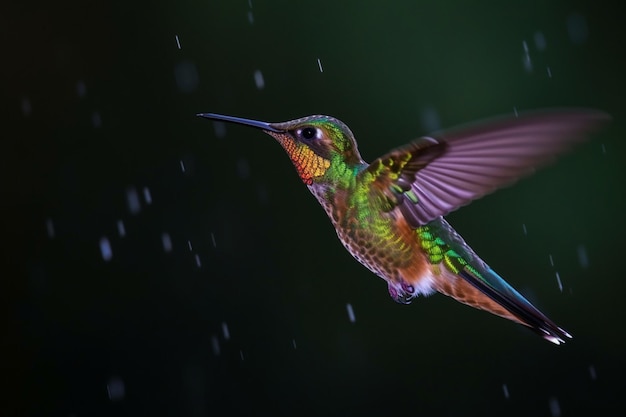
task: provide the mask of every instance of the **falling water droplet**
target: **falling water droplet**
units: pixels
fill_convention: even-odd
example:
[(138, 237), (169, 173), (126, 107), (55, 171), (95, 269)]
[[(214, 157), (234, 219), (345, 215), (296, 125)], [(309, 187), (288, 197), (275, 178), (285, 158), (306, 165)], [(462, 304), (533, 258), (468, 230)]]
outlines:
[(200, 268), (202, 264), (201, 265), (201, 261), (200, 258), (198, 254), (195, 254), (195, 261), (198, 268)]
[(525, 222), (522, 226), (524, 235), (527, 235), (527, 228), (525, 224)]
[(114, 376), (109, 379), (107, 383), (107, 390), (108, 396), (111, 401), (119, 401), (123, 399), (125, 395), (125, 385), (123, 381), (120, 377)]
[(175, 66), (174, 70), (175, 80), (177, 85), (179, 89), (182, 93), (190, 93), (196, 90), (198, 86), (199, 82), (199, 78), (198, 73), (196, 66), (193, 62), (189, 61), (183, 61)]
[(559, 272), (556, 272), (556, 277), (558, 285), (560, 292), (563, 292), (563, 286), (561, 281)]
[(110, 242), (107, 237), (102, 237), (99, 242), (99, 245), (101, 252), (102, 257), (104, 261), (110, 261), (113, 255), (112, 253), (112, 249), (110, 243)]
[(216, 137), (220, 138), (224, 138), (226, 135), (227, 131), (226, 124), (222, 122), (216, 121), (214, 121), (213, 124), (214, 130)]
[(211, 338), (211, 341), (213, 352), (216, 356), (219, 356), (221, 351), (220, 350), (219, 342), (217, 337), (214, 334)]
[(292, 339), (292, 345), (294, 349), (297, 349), (297, 347), (295, 339)]
[(175, 35), (176, 45), (177, 43), (177, 47), (180, 51), (181, 47), (181, 46), (178, 35)]
[(549, 261), (551, 266), (554, 267), (554, 263), (553, 258), (551, 254), (549, 254)]
[(560, 417), (561, 413), (560, 405), (556, 397), (551, 397), (549, 400), (549, 408), (552, 416), (555, 417)]
[(541, 51), (545, 50), (547, 45), (545, 37), (541, 31), (537, 31), (534, 35), (534, 40), (537, 50)]
[(126, 234), (126, 232), (124, 224), (122, 220), (118, 220), (117, 223), (117, 225), (118, 233), (120, 237), (124, 237)]
[(350, 303), (346, 303), (346, 308), (348, 316), (350, 322), (353, 323), (355, 322), (355, 316), (352, 305)]
[(436, 109), (432, 106), (428, 106), (423, 108), (420, 112), (420, 120), (421, 126), (428, 132), (438, 131), (441, 127), (441, 123), (439, 115)]
[(323, 69), (322, 64), (320, 58), (317, 58), (318, 68), (319, 66), (320, 73), (323, 73)]
[(577, 246), (577, 253), (580, 266), (585, 269), (589, 267), (589, 260), (587, 251), (585, 246), (581, 244)]
[(526, 41), (523, 41), (523, 50), (524, 48), (523, 61), (524, 69), (528, 72), (532, 72), (533, 68), (532, 61), (530, 57), (528, 46)]
[(182, 172), (185, 173), (186, 170), (185, 165), (183, 161), (183, 160), (178, 161), (180, 162), (180, 167)]
[(152, 203), (152, 199), (150, 191), (148, 187), (144, 187), (143, 190), (144, 199), (147, 205), (149, 205)]
[(216, 246), (216, 241), (215, 236), (213, 232), (210, 233), (212, 242), (214, 249)]
[(596, 380), (597, 379), (597, 375), (595, 367), (592, 365), (590, 365), (589, 368), (589, 373), (592, 380)]
[(567, 31), (571, 42), (575, 44), (582, 44), (587, 40), (588, 36), (588, 28), (586, 18), (582, 15), (578, 13), (573, 13), (567, 17)]
[(100, 114), (98, 111), (94, 111), (92, 114), (92, 123), (95, 129), (96, 128), (100, 128), (102, 125), (102, 119)]
[(131, 186), (126, 189), (126, 196), (128, 208), (131, 214), (138, 214), (141, 210), (141, 206), (140, 202), (139, 195), (135, 187)]
[(54, 238), (55, 234), (54, 226), (53, 222), (51, 218), (48, 218), (46, 221), (46, 227), (48, 236), (50, 239)]
[(260, 70), (256, 70), (254, 73), (254, 78), (256, 86), (259, 89), (263, 89), (265, 85), (264, 80), (264, 78), (262, 73)]
[(170, 235), (166, 232), (163, 232), (161, 236), (162, 243), (164, 251), (168, 253), (172, 251), (172, 243)]
[(503, 392), (505, 399), (509, 399), (510, 398), (509, 389), (508, 391), (508, 386), (505, 384), (502, 385)]
[(222, 325), (222, 330), (223, 336), (225, 340), (229, 340), (230, 338), (230, 334), (229, 329), (226, 322), (222, 322), (221, 327)]
[(79, 98), (83, 98), (86, 94), (86, 87), (85, 83), (81, 80), (79, 80), (76, 84), (76, 92)]

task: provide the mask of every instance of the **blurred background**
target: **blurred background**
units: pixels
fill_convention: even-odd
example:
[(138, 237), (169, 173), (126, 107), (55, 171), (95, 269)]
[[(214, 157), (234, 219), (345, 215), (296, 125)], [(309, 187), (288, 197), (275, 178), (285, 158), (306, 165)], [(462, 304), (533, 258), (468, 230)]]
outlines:
[[(510, 2), (410, 1), (384, 2), (370, 1), (180, 1), (3, 3), (0, 22), (3, 37), (2, 94), (2, 290), (5, 323), (1, 340), (3, 415), (28, 416), (387, 415), (624, 415), (625, 366), (623, 249), (624, 221), (625, 132), (623, 39), (616, 39), (623, 18), (595, 1)], [(517, 325), (435, 294), (405, 307), (390, 300), (385, 283), (352, 259), (340, 244), (322, 209), (301, 183), (285, 154), (271, 138), (251, 129), (195, 118), (197, 112), (214, 112), (278, 122), (312, 114), (331, 114), (349, 124), (367, 161), (430, 131), (515, 111), (558, 106), (594, 107), (610, 112), (614, 121), (576, 150), (534, 176), (449, 215), (448, 220), (493, 268), (575, 337), (559, 348)]]

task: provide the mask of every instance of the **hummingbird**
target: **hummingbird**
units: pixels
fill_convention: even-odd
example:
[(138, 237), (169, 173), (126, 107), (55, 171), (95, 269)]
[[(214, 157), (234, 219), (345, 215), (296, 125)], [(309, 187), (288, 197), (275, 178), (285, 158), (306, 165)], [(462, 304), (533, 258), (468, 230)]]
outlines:
[(601, 111), (586, 109), (560, 109), (536, 111), (501, 117), (421, 137), (368, 163), (360, 155), (355, 137), (347, 124), (331, 116), (314, 115), (284, 122), (273, 123), (211, 113), (199, 113), (199, 117), (254, 127), (272, 136), (287, 153), (301, 179), (326, 212), (341, 242), (354, 258), (387, 283), (389, 293), (396, 302), (408, 305), (414, 298), (439, 292), (460, 302), (526, 326), (545, 339), (558, 345), (573, 337), (542, 313), (482, 260), (443, 217), (449, 213), (499, 188), (509, 185), (585, 139), (592, 130), (610, 118)]

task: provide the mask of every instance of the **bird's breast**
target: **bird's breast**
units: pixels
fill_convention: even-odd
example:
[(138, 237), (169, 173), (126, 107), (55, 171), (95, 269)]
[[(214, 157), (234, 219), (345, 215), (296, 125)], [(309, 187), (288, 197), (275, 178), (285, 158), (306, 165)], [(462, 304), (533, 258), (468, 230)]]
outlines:
[(421, 246), (417, 233), (406, 221), (399, 209), (384, 212), (372, 206), (366, 201), (358, 205), (344, 193), (337, 192), (330, 199), (328, 193), (316, 192), (311, 190), (327, 213), (341, 242), (354, 258), (388, 283), (390, 293), (397, 301), (408, 302), (419, 293), (432, 293), (432, 275), (427, 257)]

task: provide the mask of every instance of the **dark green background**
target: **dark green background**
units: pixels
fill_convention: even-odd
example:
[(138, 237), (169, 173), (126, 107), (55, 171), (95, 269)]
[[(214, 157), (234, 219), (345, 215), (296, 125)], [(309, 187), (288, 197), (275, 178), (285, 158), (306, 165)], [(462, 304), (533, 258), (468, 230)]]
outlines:
[[(5, 4), (0, 19), (3, 40), (2, 165), (3, 295), (7, 321), (2, 340), (3, 407), (13, 415), (62, 416), (219, 415), (617, 415), (624, 412), (625, 367), (623, 241), (625, 126), (623, 45), (621, 16), (600, 2), (467, 2), (297, 1), (186, 1), (174, 2), (64, 2)], [(322, 210), (301, 183), (280, 147), (262, 133), (229, 124), (220, 138), (213, 123), (194, 117), (197, 112), (217, 112), (278, 122), (318, 112), (336, 116), (351, 126), (367, 161), (430, 130), (423, 114), (435, 111), (441, 128), (499, 114), (550, 106), (583, 106), (603, 109), (613, 115), (613, 122), (555, 165), (522, 182), (449, 215), (448, 219), (484, 259), (576, 338), (556, 348), (521, 327), (437, 295), (403, 307), (390, 300), (385, 284), (352, 259), (339, 243)], [(127, 188), (149, 188), (153, 202), (135, 216), (127, 210)], [(568, 18), (583, 17), (589, 34), (581, 43), (568, 34)], [(97, 244), (104, 235), (111, 241), (113, 258), (105, 263)], [(160, 240), (164, 231), (171, 235), (173, 251), (165, 254)], [(525, 72), (523, 41), (527, 43), (534, 70)], [(546, 50), (539, 50), (533, 38), (538, 30), (545, 36)], [(588, 268), (581, 266), (577, 252), (582, 244), (588, 255)], [(124, 384), (124, 395), (110, 399), (106, 392)], [(345, 303), (353, 305), (357, 322), (349, 323)], [(255, 86), (254, 72), (263, 72), (264, 89)], [(126, 237), (117, 235), (118, 219), (125, 223)], [(558, 290), (555, 272), (563, 279), (563, 293)], [(227, 324), (231, 338), (224, 338), (222, 322)]]

